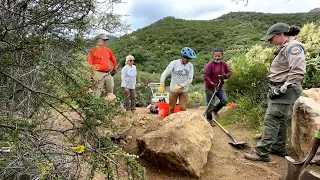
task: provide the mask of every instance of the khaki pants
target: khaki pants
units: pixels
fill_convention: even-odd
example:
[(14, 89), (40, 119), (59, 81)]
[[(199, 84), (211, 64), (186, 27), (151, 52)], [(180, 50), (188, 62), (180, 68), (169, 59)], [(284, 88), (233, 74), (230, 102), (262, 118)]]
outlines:
[(109, 73), (107, 76), (107, 73), (103, 72), (96, 71), (95, 74), (94, 78), (95, 82), (100, 81), (94, 87), (94, 95), (98, 97), (100, 97), (103, 89), (104, 88), (106, 94), (111, 93), (113, 93), (114, 86), (114, 82), (113, 75), (112, 77)]
[(127, 111), (129, 110), (133, 110), (133, 112), (136, 108), (136, 98), (135, 89), (129, 89), (129, 92), (125, 92), (123, 87), (123, 91), (125, 95), (125, 107)]
[(175, 113), (174, 112), (174, 108), (177, 102), (178, 97), (179, 99), (179, 103), (181, 112), (182, 111), (186, 111), (188, 99), (188, 93), (186, 92), (177, 93), (175, 92), (170, 92), (169, 95), (169, 103), (170, 107), (169, 114)]

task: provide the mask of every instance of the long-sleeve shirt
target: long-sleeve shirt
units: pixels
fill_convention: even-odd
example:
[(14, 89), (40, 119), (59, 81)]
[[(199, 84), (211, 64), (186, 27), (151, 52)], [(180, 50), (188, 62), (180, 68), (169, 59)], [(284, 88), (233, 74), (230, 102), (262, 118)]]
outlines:
[(277, 55), (273, 60), (270, 67), (268, 76), (269, 80), (273, 82), (283, 83), (294, 86), (301, 84), (302, 81), (306, 72), (306, 64), (304, 50), (302, 43), (290, 37), (289, 41), (284, 44), (283, 47)]
[(122, 68), (121, 79), (121, 87), (132, 89), (135, 89), (136, 84), (136, 80), (137, 72), (136, 67), (135, 65), (129, 66), (130, 65), (126, 65)]
[(110, 64), (110, 60), (111, 61), (113, 65), (113, 69), (117, 69), (118, 67), (117, 62), (112, 52), (109, 48), (105, 47), (99, 47), (98, 46), (91, 48), (91, 49), (88, 55), (88, 64), (94, 67), (94, 70), (105, 72), (111, 70)]
[[(166, 68), (161, 75), (160, 82), (160, 84), (164, 84), (167, 77), (171, 74), (170, 91), (173, 92), (187, 92), (188, 90), (189, 85), (192, 83), (194, 72), (193, 64), (192, 63), (182, 64), (180, 59), (172, 61), (171, 61), (169, 65)], [(183, 86), (183, 89), (176, 91), (174, 91), (174, 87), (178, 86), (179, 85)]]
[[(211, 61), (206, 65), (204, 74), (205, 88), (205, 89), (210, 90), (214, 90), (213, 84), (215, 84), (217, 85), (219, 81), (219, 75), (225, 74), (227, 80), (228, 79), (229, 79), (231, 75), (231, 73), (230, 69), (228, 65), (225, 61), (222, 60), (220, 63), (216, 63), (212, 61)], [(221, 81), (220, 86), (221, 87), (225, 84), (223, 83), (225, 82)]]

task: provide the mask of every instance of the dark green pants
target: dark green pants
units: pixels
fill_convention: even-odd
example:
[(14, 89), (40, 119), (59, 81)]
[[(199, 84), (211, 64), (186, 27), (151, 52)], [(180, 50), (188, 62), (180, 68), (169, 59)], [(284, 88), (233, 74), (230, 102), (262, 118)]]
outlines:
[(269, 98), (268, 107), (265, 115), (264, 122), (264, 130), (262, 138), (257, 144), (256, 149), (260, 156), (268, 156), (271, 151), (285, 152), (286, 144), (286, 122), (290, 113), (291, 114), (293, 104), (299, 97), (302, 93), (302, 89), (301, 85), (287, 89), (287, 92), (283, 94), (275, 99), (271, 100)]

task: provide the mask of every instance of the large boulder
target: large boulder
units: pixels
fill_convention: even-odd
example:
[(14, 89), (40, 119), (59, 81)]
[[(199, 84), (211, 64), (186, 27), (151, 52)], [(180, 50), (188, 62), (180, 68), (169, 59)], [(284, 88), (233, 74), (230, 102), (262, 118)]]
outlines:
[(199, 178), (207, 162), (208, 153), (211, 148), (211, 141), (213, 137), (213, 131), (210, 125), (202, 115), (194, 112), (185, 111), (172, 114), (168, 116), (163, 120), (168, 122), (162, 126), (159, 130), (151, 132), (137, 139), (138, 147), (142, 157), (146, 159), (170, 168), (179, 170), (183, 173)]
[(320, 88), (310, 88), (312, 89), (305, 90), (303, 91), (303, 95), (310, 98), (314, 99), (316, 102), (320, 103)]
[(320, 129), (320, 103), (317, 103), (314, 99), (306, 97), (301, 96), (295, 103), (293, 107), (292, 122), (292, 129), (291, 142), (294, 149), (297, 154), (300, 158), (304, 157), (308, 152), (310, 149), (315, 132)]

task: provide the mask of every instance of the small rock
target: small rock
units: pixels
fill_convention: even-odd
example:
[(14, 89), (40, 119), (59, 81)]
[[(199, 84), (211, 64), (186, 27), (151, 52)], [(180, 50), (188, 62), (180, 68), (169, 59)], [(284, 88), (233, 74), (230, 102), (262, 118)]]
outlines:
[(128, 141), (129, 140), (132, 140), (134, 138), (131, 136), (127, 136)]
[(278, 164), (277, 163), (276, 161), (272, 161), (270, 162), (269, 163), (269, 164), (274, 165)]
[(141, 120), (140, 122), (139, 120), (140, 125), (144, 125), (145, 123), (145, 122)]
[(121, 138), (119, 144), (121, 145), (125, 145), (126, 143), (126, 141), (122, 139)]

